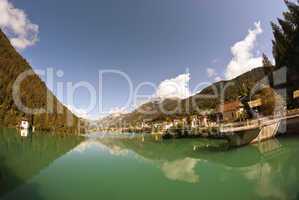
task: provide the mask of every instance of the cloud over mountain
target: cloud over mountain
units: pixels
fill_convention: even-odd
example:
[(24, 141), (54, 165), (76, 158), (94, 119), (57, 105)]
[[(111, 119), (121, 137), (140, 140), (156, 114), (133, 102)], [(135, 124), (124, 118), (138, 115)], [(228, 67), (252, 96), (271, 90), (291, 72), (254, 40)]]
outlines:
[(216, 71), (214, 70), (216, 69), (211, 68), (207, 68), (206, 71), (207, 71), (208, 77), (218, 76), (216, 75), (218, 75)]
[(257, 38), (257, 36), (263, 33), (262, 27), (260, 22), (256, 22), (254, 25), (254, 29), (249, 29), (248, 34), (245, 38), (245, 39), (236, 43), (232, 46), (231, 50), (233, 57), (229, 64), (228, 65), (225, 74), (225, 78), (227, 79), (231, 79), (236, 77), (237, 76), (254, 68), (259, 67), (262, 65), (262, 57), (255, 57), (253, 51), (255, 47)]
[(209, 78), (213, 78), (215, 82), (216, 81), (217, 82), (222, 80), (222, 78), (214, 68), (207, 68), (206, 71)]
[(176, 77), (171, 79), (167, 79), (163, 81), (159, 84), (158, 88), (155, 94), (155, 98), (159, 98), (163, 99), (170, 98), (179, 98), (181, 99), (189, 97), (191, 94), (190, 87), (189, 89), (190, 74), (188, 73), (184, 73), (186, 74), (181, 74)]

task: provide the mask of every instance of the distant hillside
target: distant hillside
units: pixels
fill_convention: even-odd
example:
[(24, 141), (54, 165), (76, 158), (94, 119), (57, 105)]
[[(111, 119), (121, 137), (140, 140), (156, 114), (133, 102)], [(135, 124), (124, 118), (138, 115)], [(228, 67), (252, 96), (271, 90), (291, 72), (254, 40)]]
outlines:
[[(181, 104), (189, 106), (189, 111), (186, 113), (196, 113), (196, 110), (213, 109), (217, 106), (220, 102), (221, 91), (225, 91), (223, 95), (224, 97), (224, 101), (229, 101), (238, 99), (241, 96), (243, 96), (250, 92), (258, 83), (264, 85), (269, 85), (268, 80), (268, 75), (273, 71), (274, 67), (259, 67), (245, 73), (231, 80), (226, 81), (222, 81), (215, 83), (208, 87), (204, 89), (199, 93), (184, 100)], [(215, 95), (215, 89), (219, 95), (217, 95), (217, 98), (208, 98), (210, 99), (201, 98), (202, 95)], [(192, 101), (196, 103), (192, 106)]]
[[(12, 86), (17, 77), (23, 72), (29, 70), (33, 70), (30, 66), (13, 47), (8, 39), (0, 29), (0, 126), (5, 127), (15, 127), (24, 116), (29, 120), (33, 120), (35, 127), (39, 130), (44, 131), (67, 132), (75, 133), (77, 130), (77, 126), (80, 120), (74, 115), (64, 106), (56, 98), (47, 88), (44, 82), (36, 75), (30, 76), (23, 81), (21, 85), (21, 92), (20, 96), (23, 104), (29, 108), (45, 108), (47, 100), (47, 92), (49, 92), (49, 97), (53, 98), (54, 112), (49, 114), (46, 113), (32, 116), (28, 116), (17, 108), (13, 100), (12, 93)], [(69, 127), (66, 122), (66, 117), (68, 114), (73, 116), (73, 125)], [(63, 112), (57, 113), (57, 107), (60, 107)]]
[[(162, 101), (155, 101), (146, 103), (142, 105), (131, 113), (114, 116), (109, 116), (101, 121), (99, 122), (103, 125), (114, 126), (121, 123), (126, 124), (134, 124), (142, 122), (143, 120), (150, 121), (161, 121), (171, 119), (180, 116), (195, 114), (201, 112), (207, 111), (215, 108), (220, 102), (220, 98), (219, 94), (217, 97), (207, 99), (202, 97), (202, 95), (211, 95), (215, 94), (215, 89), (220, 95), (220, 91), (223, 91), (223, 88), (227, 87), (226, 91), (224, 95), (224, 100), (226, 101), (238, 99), (240, 96), (244, 95), (249, 91), (259, 82), (265, 78), (267, 78), (268, 74), (273, 71), (273, 67), (259, 67), (261, 68), (256, 68), (237, 77), (231, 80), (227, 81), (221, 81), (213, 84), (204, 89), (197, 94), (186, 99), (181, 100), (177, 99), (166, 99)], [(166, 114), (162, 111), (173, 111), (178, 108), (176, 112)], [(269, 85), (268, 81), (265, 81), (261, 84), (265, 85)]]

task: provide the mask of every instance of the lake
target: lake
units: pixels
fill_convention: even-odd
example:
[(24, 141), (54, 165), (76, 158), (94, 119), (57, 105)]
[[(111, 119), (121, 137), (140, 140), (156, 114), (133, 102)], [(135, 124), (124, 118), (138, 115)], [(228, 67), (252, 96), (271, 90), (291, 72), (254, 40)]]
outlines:
[(299, 199), (299, 137), (286, 137), (270, 140), (265, 142), (236, 149), (228, 149), (223, 146), (221, 141), (213, 141), (205, 139), (188, 139), (161, 141), (157, 142), (146, 136), (143, 142), (140, 137), (112, 137), (111, 135), (95, 134), (85, 138), (81, 137), (38, 134), (22, 139), (14, 129), (0, 129), (0, 199), (35, 199), (39, 200), (58, 199), (99, 199), (120, 200), (189, 199), (275, 199)]

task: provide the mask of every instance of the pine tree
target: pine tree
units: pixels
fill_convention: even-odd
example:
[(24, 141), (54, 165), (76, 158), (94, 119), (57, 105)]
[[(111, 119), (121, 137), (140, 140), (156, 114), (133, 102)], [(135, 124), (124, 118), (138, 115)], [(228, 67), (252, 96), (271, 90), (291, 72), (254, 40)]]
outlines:
[(273, 67), (273, 65), (269, 59), (265, 54), (262, 55), (263, 59), (263, 67)]
[(296, 3), (285, 0), (286, 5), (289, 10), (283, 13), (283, 19), (278, 19), (278, 24), (272, 23), (273, 32), (274, 36), (273, 45), (273, 55), (275, 59), (276, 65), (277, 68), (281, 68), (286, 67), (287, 71), (287, 82), (285, 86), (287, 90), (287, 94), (288, 98), (286, 99), (289, 107), (294, 105), (294, 101), (292, 97), (293, 95), (293, 91), (299, 89), (299, 1)]

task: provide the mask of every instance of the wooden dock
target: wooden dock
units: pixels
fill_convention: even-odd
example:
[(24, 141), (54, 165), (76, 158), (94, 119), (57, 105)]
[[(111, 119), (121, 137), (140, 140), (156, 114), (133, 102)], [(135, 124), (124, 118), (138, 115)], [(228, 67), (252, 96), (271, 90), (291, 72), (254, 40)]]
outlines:
[(273, 138), (277, 136), (281, 131), (279, 131), (286, 127), (282, 127), (282, 123), (280, 122), (285, 121), (284, 125), (286, 125), (287, 121), (290, 120), (295, 119), (299, 119), (299, 115), (298, 114), (296, 115), (292, 115), (274, 118), (275, 117), (260, 118), (262, 119), (255, 120), (248, 122), (242, 126), (240, 126), (241, 124), (240, 123), (234, 124), (230, 124), (220, 128), (220, 131), (229, 142), (230, 146), (236, 146), (236, 147), (259, 142)]

